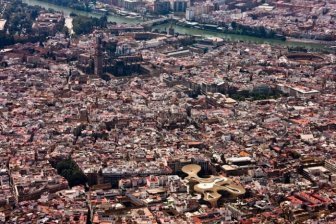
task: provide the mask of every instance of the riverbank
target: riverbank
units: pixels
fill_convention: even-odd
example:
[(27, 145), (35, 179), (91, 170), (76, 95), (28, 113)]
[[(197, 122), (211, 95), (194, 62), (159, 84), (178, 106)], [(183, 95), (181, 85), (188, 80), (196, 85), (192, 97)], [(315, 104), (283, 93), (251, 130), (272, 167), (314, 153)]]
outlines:
[(262, 33), (257, 29), (253, 28), (249, 28), (249, 30), (231, 29), (221, 26), (211, 24), (207, 24), (195, 22), (191, 22), (178, 20), (174, 20), (177, 25), (185, 27), (198, 29), (203, 30), (212, 31), (226, 34), (243, 35), (260, 38), (271, 39), (273, 39), (285, 41), (287, 37), (280, 35), (279, 35), (273, 32), (272, 33), (268, 32), (264, 29), (264, 33)]
[[(173, 23), (173, 27), (177, 33), (195, 36), (210, 37), (219, 37), (229, 41), (242, 41), (255, 43), (260, 44), (264, 44), (266, 43), (271, 44), (275, 44), (284, 45), (290, 47), (298, 47), (305, 48), (311, 50), (327, 51), (331, 51), (330, 47), (323, 44), (315, 43), (310, 43), (289, 41), (277, 40), (279, 39), (260, 38), (251, 36), (236, 34), (232, 34), (224, 33), (220, 31), (216, 30), (214, 31), (194, 28), (190, 28), (174, 24)], [(70, 16), (71, 13), (90, 17), (100, 17), (105, 13), (90, 12), (86, 12), (64, 7), (44, 2), (37, 0), (21, 0), (25, 3), (29, 5), (36, 5), (46, 9), (52, 9), (56, 11), (61, 11), (66, 16)], [(128, 18), (112, 14), (107, 15), (108, 22), (114, 22), (120, 24), (139, 24), (141, 21), (137, 18)], [(167, 23), (152, 27), (152, 30), (167, 31), (171, 24)]]
[[(45, 9), (52, 9), (56, 11), (59, 11), (63, 13), (65, 17), (69, 16), (72, 14), (80, 15), (83, 16), (99, 18), (105, 14), (104, 12), (97, 12), (99, 11), (93, 12), (87, 12), (69, 8), (57, 5), (56, 5), (42, 1), (36, 0), (22, 0), (22, 2), (27, 4), (30, 5), (39, 6)], [(114, 14), (110, 14), (107, 16), (108, 22), (122, 23), (131, 24), (137, 24), (139, 21), (139, 19), (128, 18), (121, 16), (119, 16)]]
[(319, 40), (307, 39), (303, 39), (288, 37), (286, 37), (286, 41), (294, 43), (298, 43), (313, 44), (320, 44), (330, 46), (336, 46), (336, 41), (327, 41)]
[(89, 6), (89, 4), (86, 5), (84, 2), (80, 4), (77, 3), (73, 1), (69, 0), (63, 2), (67, 5), (57, 4), (60, 2), (56, 0), (39, 0), (37, 1), (45, 2), (51, 4), (57, 5), (63, 7), (67, 7), (76, 10), (87, 12), (91, 12), (93, 11)]
[(308, 50), (315, 51), (333, 51), (329, 47), (321, 44), (309, 43), (292, 42), (275, 39), (260, 38), (256, 37), (243, 35), (233, 34), (227, 34), (222, 32), (206, 30), (199, 29), (181, 26), (175, 24), (171, 24), (163, 24), (155, 26), (151, 29), (161, 32), (167, 32), (170, 27), (174, 28), (175, 32), (176, 33), (202, 37), (207, 38), (214, 37), (218, 37), (228, 41), (240, 41), (261, 44), (282, 45), (291, 48), (304, 48)]

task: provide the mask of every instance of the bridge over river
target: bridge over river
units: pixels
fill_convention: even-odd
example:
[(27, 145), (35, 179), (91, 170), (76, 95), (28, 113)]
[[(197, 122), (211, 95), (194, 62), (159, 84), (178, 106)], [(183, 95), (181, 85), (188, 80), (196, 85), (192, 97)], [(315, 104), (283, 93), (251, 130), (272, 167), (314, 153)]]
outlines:
[(160, 19), (156, 19), (147, 21), (145, 21), (138, 24), (141, 25), (145, 27), (150, 27), (162, 24), (167, 22), (171, 19), (167, 18), (158, 18)]

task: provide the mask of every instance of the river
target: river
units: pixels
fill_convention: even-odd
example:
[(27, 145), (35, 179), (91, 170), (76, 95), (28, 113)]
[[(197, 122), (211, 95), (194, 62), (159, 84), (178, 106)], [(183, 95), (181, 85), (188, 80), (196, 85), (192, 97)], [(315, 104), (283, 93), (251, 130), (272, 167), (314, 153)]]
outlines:
[[(72, 13), (79, 15), (98, 18), (102, 15), (98, 13), (81, 11), (69, 8), (56, 5), (41, 1), (35, 0), (23, 0), (21, 1), (29, 5), (34, 5), (39, 6), (46, 9), (54, 9), (52, 10), (63, 12), (63, 13), (66, 17), (68, 16)], [(126, 18), (121, 16), (115, 15), (109, 15), (108, 17), (108, 21), (110, 22), (123, 23), (134, 24), (139, 23), (139, 19)]]
[[(292, 47), (303, 47), (311, 49), (315, 49), (319, 50), (324, 49), (328, 49), (327, 47), (321, 44), (307, 43), (300, 43), (284, 41), (273, 39), (268, 39), (260, 38), (244, 35), (226, 34), (222, 32), (203, 30), (198, 29), (194, 28), (190, 28), (177, 25), (173, 25), (175, 32), (182, 34), (195, 35), (199, 35), (205, 37), (220, 37), (226, 40), (235, 41), (240, 41), (256, 43), (267, 43), (271, 44), (284, 45)], [(100, 17), (101, 14), (90, 12), (86, 12), (68, 8), (36, 0), (23, 0), (21, 1), (29, 5), (36, 5), (46, 9), (53, 9), (57, 11), (63, 12), (67, 18), (66, 23), (67, 28), (71, 28), (72, 24), (72, 19), (69, 17), (71, 13), (74, 13), (80, 15), (92, 17)], [(140, 22), (139, 19), (128, 18), (116, 15), (108, 15), (108, 21), (111, 22), (132, 24), (136, 24)], [(157, 29), (161, 31), (167, 30), (170, 24), (161, 24), (163, 25), (154, 26), (153, 29)]]

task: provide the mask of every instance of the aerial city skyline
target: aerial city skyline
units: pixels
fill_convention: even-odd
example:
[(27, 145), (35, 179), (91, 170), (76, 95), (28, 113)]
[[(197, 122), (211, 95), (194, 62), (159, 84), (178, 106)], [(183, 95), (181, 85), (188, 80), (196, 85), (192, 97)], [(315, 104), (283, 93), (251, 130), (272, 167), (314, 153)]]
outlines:
[(330, 0), (72, 0), (0, 0), (0, 224), (61, 223), (68, 224), (166, 224), (170, 223), (191, 224), (215, 223), (264, 224), (336, 224), (336, 1)]

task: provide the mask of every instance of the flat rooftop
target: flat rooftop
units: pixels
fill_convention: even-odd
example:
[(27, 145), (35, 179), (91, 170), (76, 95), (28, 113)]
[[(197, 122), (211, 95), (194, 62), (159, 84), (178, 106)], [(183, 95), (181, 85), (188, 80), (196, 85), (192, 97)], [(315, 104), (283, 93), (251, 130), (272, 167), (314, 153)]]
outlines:
[(7, 21), (3, 19), (0, 19), (0, 31), (4, 30), (5, 26), (5, 25)]

